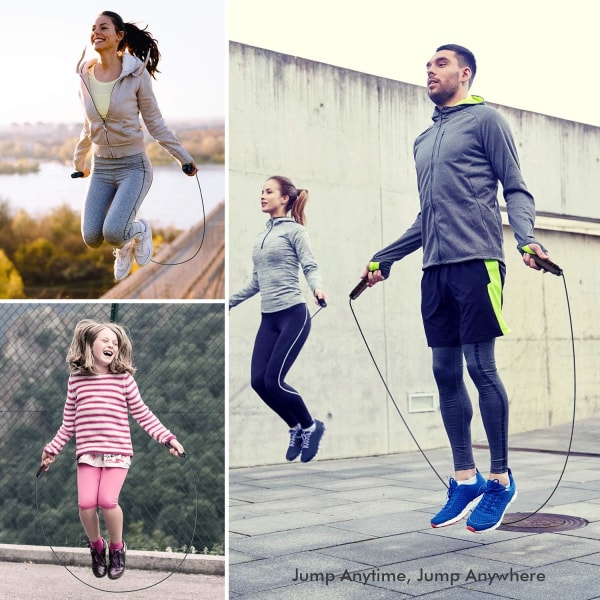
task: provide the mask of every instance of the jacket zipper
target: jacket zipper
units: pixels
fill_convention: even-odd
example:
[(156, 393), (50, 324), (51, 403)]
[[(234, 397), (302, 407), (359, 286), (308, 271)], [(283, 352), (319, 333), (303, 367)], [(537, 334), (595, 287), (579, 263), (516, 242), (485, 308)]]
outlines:
[(261, 244), (261, 251), (264, 247), (264, 244), (266, 239), (273, 229), (274, 228), (274, 224), (272, 221), (270, 227), (264, 237)]
[[(82, 74), (80, 74), (83, 83), (89, 95), (93, 105), (99, 117), (102, 121), (104, 131), (107, 145), (110, 150), (111, 158), (115, 158), (112, 152), (112, 147), (109, 140), (107, 124), (106, 123), (106, 119), (102, 117), (97, 107), (90, 89), (85, 80)], [(111, 92), (109, 103), (109, 107), (107, 111), (107, 118), (110, 110), (110, 105), (112, 101), (112, 96), (114, 92), (114, 88), (120, 80), (121, 76), (116, 80)]]
[(438, 232), (435, 207), (433, 196), (435, 168), (434, 167), (436, 152), (439, 156), (439, 147), (441, 143), (441, 139), (445, 133), (442, 131), (443, 117), (443, 108), (440, 112), (440, 121), (434, 142), (430, 162), (431, 179), (430, 190), (430, 203), (433, 216), (433, 221), (436, 240), (437, 257), (438, 261), (441, 261), (441, 253), (439, 232)]

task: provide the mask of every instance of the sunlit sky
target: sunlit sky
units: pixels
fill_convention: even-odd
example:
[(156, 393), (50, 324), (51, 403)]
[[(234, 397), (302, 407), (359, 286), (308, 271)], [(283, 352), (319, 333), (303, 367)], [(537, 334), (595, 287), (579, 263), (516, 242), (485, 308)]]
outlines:
[(579, 0), (551, 2), (544, 0), (505, 0), (501, 2), (479, 1), (417, 0), (305, 0), (298, 2), (279, 0), (229, 0), (230, 39), (251, 45), (418, 85), (425, 84), (425, 65), (437, 46), (447, 43), (460, 43), (474, 51), (478, 64), (478, 72), (471, 91), (494, 103), (600, 126), (598, 50), (598, 25), (600, 21), (600, 0)]
[(177, 2), (153, 0), (112, 0), (108, 3), (95, 0), (30, 0), (4, 2), (0, 12), (0, 57), (2, 66), (3, 92), (0, 98), (0, 124), (28, 122), (81, 122), (82, 110), (77, 94), (79, 81), (74, 69), (85, 46), (90, 57), (96, 55), (89, 44), (89, 32), (98, 14), (105, 9), (117, 12), (126, 21), (146, 25), (158, 42), (162, 58), (154, 88), (164, 118), (224, 118), (226, 113), (226, 78), (227, 60), (225, 0), (200, 0)]

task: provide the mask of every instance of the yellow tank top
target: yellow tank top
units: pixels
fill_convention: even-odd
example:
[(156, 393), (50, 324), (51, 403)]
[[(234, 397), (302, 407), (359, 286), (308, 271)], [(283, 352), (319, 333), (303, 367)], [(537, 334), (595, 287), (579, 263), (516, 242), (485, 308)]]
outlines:
[(103, 82), (99, 81), (95, 78), (93, 65), (88, 71), (90, 86), (90, 92), (95, 105), (101, 117), (105, 119), (108, 113), (111, 95), (114, 86), (117, 80), (115, 80), (108, 82)]

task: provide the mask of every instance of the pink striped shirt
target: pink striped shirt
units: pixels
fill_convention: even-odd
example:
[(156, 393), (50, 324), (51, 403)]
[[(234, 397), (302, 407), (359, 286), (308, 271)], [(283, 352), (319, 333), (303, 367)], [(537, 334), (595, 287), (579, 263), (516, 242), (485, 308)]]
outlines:
[(128, 410), (141, 427), (154, 439), (163, 444), (177, 437), (167, 430), (143, 401), (133, 376), (129, 373), (99, 375), (70, 375), (62, 423), (54, 438), (45, 448), (47, 453), (57, 455), (74, 434), (76, 439), (76, 455), (91, 452), (133, 456), (133, 451), (128, 416)]

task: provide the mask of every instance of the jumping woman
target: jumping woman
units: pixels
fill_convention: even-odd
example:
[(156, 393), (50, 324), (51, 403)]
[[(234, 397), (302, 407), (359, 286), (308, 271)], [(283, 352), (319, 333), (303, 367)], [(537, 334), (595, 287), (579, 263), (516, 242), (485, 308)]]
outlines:
[(301, 462), (309, 462), (317, 453), (325, 428), (322, 422), (313, 418), (301, 396), (294, 388), (285, 382), (285, 377), (298, 356), (310, 332), (311, 320), (299, 283), (299, 271), (301, 267), (317, 303), (326, 302), (316, 262), (313, 256), (305, 227), (304, 207), (308, 199), (308, 191), (296, 188), (288, 178), (274, 175), (266, 181), (261, 194), (261, 211), (270, 215), (265, 229), (256, 239), (252, 255), (254, 268), (250, 284), (230, 298), (229, 304), (231, 308), (260, 292), (261, 296), (261, 322), (256, 338), (251, 361), (251, 385), (258, 395), (288, 426), (290, 435), (286, 458), (290, 462), (301, 456)]
[[(153, 252), (152, 233), (149, 222), (135, 218), (152, 182), (152, 166), (146, 153), (144, 135), (140, 122), (140, 114), (150, 134), (185, 168), (186, 175), (193, 176), (198, 171), (192, 157), (181, 145), (173, 133), (165, 124), (153, 92), (151, 80), (155, 75), (160, 57), (157, 42), (148, 31), (130, 23), (124, 23), (119, 14), (104, 10), (93, 23), (90, 40), (98, 56), (77, 66), (80, 77), (80, 96), (84, 109), (84, 123), (73, 161), (75, 169), (82, 177), (92, 176), (83, 209), (82, 220), (82, 234), (85, 245), (98, 249), (105, 240), (115, 248), (114, 276), (116, 280), (125, 279), (130, 273), (134, 259), (142, 267), (151, 260)], [(85, 161), (91, 146), (92, 152), (91, 172)]]
[[(67, 356), (67, 362), (70, 372), (62, 424), (52, 441), (43, 448), (41, 462), (46, 471), (74, 434), (76, 439), (77, 478), (79, 516), (89, 541), (93, 574), (98, 577), (120, 578), (125, 569), (126, 544), (123, 540), (123, 513), (118, 503), (118, 498), (128, 472), (133, 454), (128, 417), (128, 411), (150, 436), (163, 445), (169, 444), (171, 455), (178, 456), (184, 454), (184, 448), (143, 402), (133, 377), (132, 344), (125, 330), (114, 323), (97, 323), (91, 320), (83, 320), (77, 324)], [(101, 535), (98, 513), (100, 507), (109, 535), (109, 545)]]

